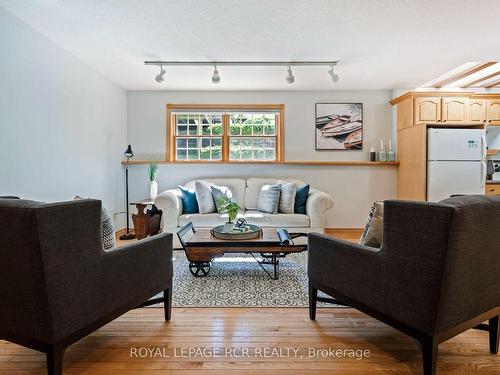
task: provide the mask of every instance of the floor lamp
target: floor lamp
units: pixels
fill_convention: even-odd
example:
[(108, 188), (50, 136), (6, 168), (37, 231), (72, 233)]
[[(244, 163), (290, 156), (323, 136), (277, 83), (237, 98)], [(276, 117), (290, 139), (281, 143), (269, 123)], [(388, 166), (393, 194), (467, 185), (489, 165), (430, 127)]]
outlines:
[(133, 153), (130, 143), (124, 153), (124, 157), (125, 156), (127, 160), (126, 167), (126, 233), (120, 236), (120, 240), (129, 240), (134, 239), (136, 238), (134, 234), (130, 233), (129, 216), (129, 198), (128, 175), (128, 167), (129, 159), (133, 157)]

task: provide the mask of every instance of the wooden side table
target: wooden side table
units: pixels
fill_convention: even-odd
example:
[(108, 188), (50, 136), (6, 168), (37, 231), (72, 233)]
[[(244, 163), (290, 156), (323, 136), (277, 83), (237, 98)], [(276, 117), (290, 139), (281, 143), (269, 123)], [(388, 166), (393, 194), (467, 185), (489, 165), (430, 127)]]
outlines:
[[(137, 239), (142, 239), (155, 234), (159, 233), (160, 229), (160, 224), (162, 213), (162, 211), (158, 210), (153, 201), (147, 199), (135, 202), (131, 202), (130, 205), (134, 205), (138, 211), (137, 214), (132, 214), (133, 225), (135, 234)], [(151, 210), (146, 208), (151, 205)]]

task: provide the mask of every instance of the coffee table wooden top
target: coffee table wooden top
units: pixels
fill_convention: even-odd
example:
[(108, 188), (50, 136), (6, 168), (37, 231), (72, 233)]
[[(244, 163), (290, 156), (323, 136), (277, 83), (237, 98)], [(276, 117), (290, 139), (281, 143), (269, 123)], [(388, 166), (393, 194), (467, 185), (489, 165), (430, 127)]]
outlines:
[(262, 228), (260, 236), (256, 238), (243, 240), (239, 239), (233, 240), (226, 240), (217, 238), (211, 235), (210, 230), (202, 228), (197, 230), (195, 233), (187, 234), (185, 238), (186, 247), (213, 246), (221, 247), (228, 246), (228, 247), (241, 245), (264, 246), (280, 246), (280, 242), (275, 228)]

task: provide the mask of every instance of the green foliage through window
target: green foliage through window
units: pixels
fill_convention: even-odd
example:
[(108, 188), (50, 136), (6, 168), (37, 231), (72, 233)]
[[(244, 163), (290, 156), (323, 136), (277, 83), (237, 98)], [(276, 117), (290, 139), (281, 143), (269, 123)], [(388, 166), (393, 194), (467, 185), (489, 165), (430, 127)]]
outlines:
[[(219, 114), (210, 114), (188, 113), (175, 115), (175, 160), (195, 160), (218, 161), (222, 160), (224, 139), (228, 139), (229, 147), (228, 153), (230, 161), (272, 161), (277, 160), (277, 113), (234, 113), (229, 115)], [(224, 135), (224, 123), (228, 126), (227, 138)], [(224, 122), (224, 115), (228, 119)]]

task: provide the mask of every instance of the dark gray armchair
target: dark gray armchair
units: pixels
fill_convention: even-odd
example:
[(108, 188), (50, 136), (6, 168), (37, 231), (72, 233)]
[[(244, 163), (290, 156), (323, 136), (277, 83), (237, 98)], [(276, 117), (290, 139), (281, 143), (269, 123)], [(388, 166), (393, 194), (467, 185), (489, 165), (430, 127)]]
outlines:
[[(489, 331), (491, 353), (498, 353), (500, 301), (500, 198), (481, 196), (452, 197), (440, 203), (397, 201), (386, 201), (384, 207), (384, 229), (383, 244), (380, 250), (363, 246), (313, 233), (309, 238), (309, 284), (310, 318), (314, 321), (317, 301), (332, 302), (336, 300), (353, 307), (415, 338), (422, 348), (424, 375), (430, 375), (435, 373), (438, 344), (447, 340), (472, 327)], [(334, 300), (318, 297), (317, 290), (330, 294)], [(488, 319), (490, 324), (481, 324)]]
[[(25, 200), (1, 199), (0, 204), (0, 221), (2, 228), (0, 239), (0, 338), (47, 353), (47, 366), (49, 375), (62, 375), (62, 361), (65, 348), (131, 309), (144, 305), (164, 301), (165, 320), (170, 320), (172, 273), (172, 234), (163, 234), (109, 251), (103, 252), (101, 242), (101, 202), (96, 200), (85, 200), (47, 204)], [(146, 300), (163, 291), (165, 297), (151, 301)]]

